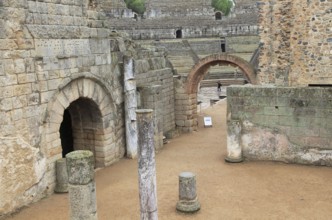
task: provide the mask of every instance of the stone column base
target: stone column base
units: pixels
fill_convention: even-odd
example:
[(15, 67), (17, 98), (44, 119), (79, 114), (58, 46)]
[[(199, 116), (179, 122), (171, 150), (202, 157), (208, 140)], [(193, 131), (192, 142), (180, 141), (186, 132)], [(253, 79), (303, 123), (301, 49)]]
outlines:
[(243, 160), (243, 157), (237, 158), (226, 157), (225, 160), (226, 162), (231, 163), (239, 163), (243, 162), (244, 158)]
[(187, 200), (181, 200), (177, 202), (176, 209), (181, 212), (189, 213), (193, 213), (199, 211), (201, 206), (197, 198), (194, 200), (189, 201)]

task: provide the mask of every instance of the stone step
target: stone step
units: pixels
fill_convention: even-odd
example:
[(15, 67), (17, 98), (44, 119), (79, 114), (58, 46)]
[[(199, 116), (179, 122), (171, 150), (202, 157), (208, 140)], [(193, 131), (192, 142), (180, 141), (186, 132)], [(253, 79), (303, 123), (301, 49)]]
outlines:
[(214, 79), (210, 80), (202, 80), (200, 83), (200, 88), (203, 87), (216, 87), (217, 89), (217, 83), (219, 82), (223, 85), (221, 86), (238, 85), (243, 85), (245, 84), (245, 80), (243, 79)]

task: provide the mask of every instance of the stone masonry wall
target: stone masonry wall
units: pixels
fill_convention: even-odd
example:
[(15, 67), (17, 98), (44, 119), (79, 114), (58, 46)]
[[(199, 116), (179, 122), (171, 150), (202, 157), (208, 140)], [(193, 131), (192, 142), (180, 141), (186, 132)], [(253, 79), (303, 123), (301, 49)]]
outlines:
[[(160, 100), (149, 100), (149, 102), (156, 102), (160, 101), (162, 106), (160, 110), (162, 112), (158, 116), (162, 122), (162, 128), (161, 130), (165, 133), (175, 129), (174, 96), (173, 73), (171, 68), (168, 67), (167, 62), (168, 62), (163, 49), (152, 48), (149, 50), (142, 50), (135, 61), (135, 70), (137, 85), (138, 88), (143, 87), (161, 86), (160, 91)], [(143, 104), (140, 106), (144, 106)]]
[(176, 38), (176, 31), (181, 30), (183, 38), (212, 37), (235, 35), (253, 35), (257, 34), (257, 24), (258, 20), (256, 0), (247, 0), (235, 1), (235, 8), (229, 16), (223, 16), (221, 20), (216, 20), (215, 16), (215, 12), (211, 5), (211, 0), (196, 0), (188, 2), (183, 0), (179, 1), (172, 0), (162, 1), (151, 0), (146, 2), (146, 11), (142, 18), (136, 19), (134, 13), (131, 18), (128, 13), (124, 13), (121, 17), (115, 10), (122, 10), (124, 9), (105, 8), (104, 10), (109, 18), (109, 27), (115, 30), (121, 30), (129, 34), (134, 40), (155, 39), (165, 39)]
[(332, 84), (332, 38), (331, 34), (332, 22), (331, 10), (332, 6), (332, 2), (327, 0), (317, 1), (287, 0), (277, 1), (263, 0), (259, 2), (260, 12), (259, 29), (262, 47), (260, 57), (258, 74), (262, 84), (292, 85), (323, 84)]
[[(123, 157), (125, 152), (124, 107), (123, 100), (123, 54), (131, 55), (138, 60), (150, 64), (144, 68), (140, 65), (135, 69), (141, 69), (140, 74), (148, 72), (153, 80), (163, 82), (163, 93), (171, 98), (171, 93), (168, 87), (172, 73), (165, 67), (162, 52), (148, 52), (137, 45), (121, 34), (115, 33), (108, 29), (105, 21), (106, 17), (93, 2), (77, 0), (65, 1), (47, 0), (41, 1), (23, 0), (15, 1), (5, 0), (0, 2), (0, 163), (1, 178), (0, 185), (1, 194), (0, 205), (0, 217), (12, 212), (21, 207), (38, 200), (53, 191), (55, 184), (55, 161), (63, 156), (59, 131), (63, 118), (64, 111), (67, 107), (71, 111), (86, 117), (82, 119), (75, 114), (73, 122), (81, 120), (83, 132), (75, 134), (74, 140), (76, 149), (93, 149), (97, 166), (108, 166)], [(165, 130), (175, 128), (171, 100), (163, 116), (166, 122)], [(153, 62), (154, 56), (159, 57), (161, 64), (157, 61)], [(153, 74), (161, 75), (156, 78)]]
[(211, 5), (211, 0), (191, 0), (190, 3), (188, 1), (184, 0), (166, 0), (162, 1), (156, 0), (147, 0), (146, 3), (146, 7), (147, 11), (146, 14), (148, 18), (157, 17), (175, 16), (179, 16), (184, 17), (182, 16), (201, 15), (214, 15), (214, 10)]
[[(120, 69), (118, 64), (121, 57), (120, 51), (118, 46), (120, 39), (113, 39), (113, 46), (107, 38), (110, 32), (102, 27), (102, 15), (95, 11), (87, 4), (80, 1), (26, 1), (0, 1), (0, 81), (1, 87), (0, 98), (1, 106), (0, 133), (2, 150), (0, 155), (2, 176), (0, 187), (2, 192), (2, 198), (0, 204), (0, 216), (13, 211), (18, 208), (37, 200), (53, 191), (55, 182), (55, 170), (54, 161), (61, 157), (61, 145), (59, 137), (59, 129), (64, 106), (52, 106), (56, 97), (62, 97), (65, 102), (72, 102), (75, 94), (93, 99), (92, 95), (84, 85), (90, 85), (90, 82), (97, 82), (91, 88), (97, 92), (98, 82), (105, 82), (103, 95), (107, 94), (107, 90), (112, 90), (113, 97), (104, 99), (103, 106), (113, 105), (112, 122), (104, 126), (109, 135), (105, 142), (110, 144), (111, 149), (101, 148), (102, 153), (96, 152), (96, 158), (101, 158), (100, 165), (107, 165), (122, 157), (125, 151), (122, 105), (123, 101)], [(73, 84), (77, 86), (82, 85), (82, 91), (74, 90)], [(20, 190), (15, 189), (18, 181)], [(83, 78), (88, 78), (92, 81), (84, 81)], [(64, 95), (61, 90), (69, 92)], [(112, 133), (109, 129), (117, 132)]]
[[(309, 87), (305, 88), (289, 87), (247, 86), (232, 86), (227, 88), (227, 116), (228, 124), (235, 122), (239, 122), (241, 126), (241, 131), (237, 138), (241, 146), (244, 158), (251, 160), (267, 160), (280, 161), (291, 163), (311, 164), (332, 166), (332, 142), (331, 135), (332, 129), (331, 125), (332, 119), (331, 113), (332, 109), (332, 89), (328, 88)], [(228, 136), (237, 135), (229, 133)]]

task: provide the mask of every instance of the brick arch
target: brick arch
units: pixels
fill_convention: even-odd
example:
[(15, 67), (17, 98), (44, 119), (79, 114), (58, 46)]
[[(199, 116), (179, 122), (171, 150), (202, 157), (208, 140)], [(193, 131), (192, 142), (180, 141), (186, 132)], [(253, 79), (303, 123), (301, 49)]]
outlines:
[[(89, 78), (81, 77), (73, 80), (61, 86), (57, 92), (53, 96), (47, 106), (47, 114), (44, 121), (45, 123), (45, 128), (46, 132), (43, 145), (45, 147), (44, 151), (50, 161), (54, 161), (57, 158), (61, 158), (62, 154), (62, 149), (59, 129), (62, 122), (65, 109), (69, 108), (73, 103), (77, 105), (77, 100), (83, 100), (90, 105), (93, 110), (91, 118), (96, 118), (94, 123), (89, 125), (94, 129), (93, 151), (95, 155), (96, 165), (100, 167), (110, 164), (114, 158), (110, 153), (118, 153), (116, 149), (112, 149), (115, 145), (115, 118), (112, 113), (117, 112), (116, 107), (110, 94), (106, 86), (101, 82), (94, 78)], [(90, 107), (81, 105), (81, 107), (88, 108)], [(87, 111), (83, 109), (81, 112)]]
[(207, 72), (210, 67), (215, 65), (226, 64), (231, 65), (235, 67), (239, 67), (245, 75), (250, 84), (257, 84), (256, 76), (255, 71), (253, 67), (250, 63), (243, 59), (239, 57), (233, 55), (225, 54), (213, 54), (208, 56), (207, 56), (195, 64), (191, 70), (188, 76), (186, 86), (187, 91), (189, 94), (196, 93), (197, 91), (198, 85), (199, 83)]

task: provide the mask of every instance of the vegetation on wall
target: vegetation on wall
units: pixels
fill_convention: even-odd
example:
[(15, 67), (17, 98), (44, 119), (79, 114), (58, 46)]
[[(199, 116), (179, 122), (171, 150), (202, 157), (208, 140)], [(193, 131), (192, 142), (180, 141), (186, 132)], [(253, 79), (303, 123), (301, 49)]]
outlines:
[(142, 14), (144, 13), (146, 9), (145, 8), (145, 0), (124, 0), (128, 8), (132, 10), (138, 14)]
[(233, 6), (233, 1), (231, 0), (212, 0), (212, 8), (213, 6), (216, 10), (221, 11), (225, 14), (223, 15), (228, 15), (230, 13), (231, 9)]

